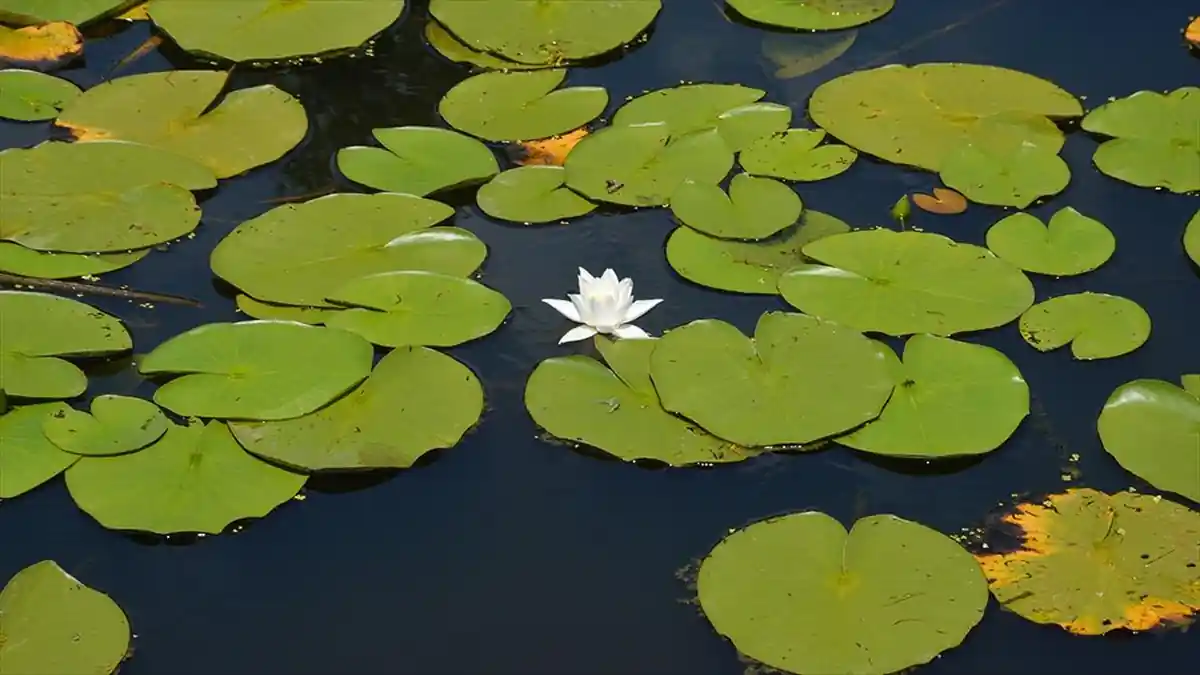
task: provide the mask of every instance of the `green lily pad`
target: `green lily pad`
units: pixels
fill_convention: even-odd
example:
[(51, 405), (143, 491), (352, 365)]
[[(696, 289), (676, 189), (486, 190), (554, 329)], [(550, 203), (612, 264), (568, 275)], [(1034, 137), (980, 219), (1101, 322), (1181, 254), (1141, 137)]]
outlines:
[(1093, 162), (1100, 171), (1114, 178), (1143, 187), (1161, 187), (1177, 193), (1200, 191), (1200, 135), (1195, 131), (1200, 123), (1200, 87), (1182, 87), (1166, 94), (1144, 90), (1105, 104), (1090, 112), (1082, 122), (1083, 130), (1112, 138), (1099, 146), (1093, 157)]
[(1014, 432), (1029, 412), (1029, 389), (1019, 370), (1003, 353), (986, 346), (927, 335), (915, 335), (906, 342), (903, 364), (883, 344), (878, 345), (892, 365), (897, 386), (880, 417), (854, 432), (837, 440), (841, 445), (876, 454), (910, 458), (942, 458), (984, 454), (1000, 447)]
[(1059, 276), (1077, 275), (1096, 269), (1105, 263), (1115, 252), (1116, 242), (1110, 230), (1098, 221), (1082, 214), (1071, 207), (1064, 207), (1054, 214), (1047, 225), (1031, 214), (1017, 213), (1000, 220), (987, 230), (987, 247), (998, 256), (1028, 272)]
[(661, 8), (661, 0), (611, 0), (601, 3), (559, 0), (432, 0), (429, 7), (430, 14), (471, 48), (523, 63), (536, 64), (553, 64), (601, 55), (631, 42), (653, 22)]
[(1039, 198), (1056, 194), (1066, 188), (1070, 180), (1070, 170), (1064, 160), (1057, 155), (1057, 148), (1049, 149), (1033, 146), (992, 150), (986, 146), (968, 143), (947, 156), (941, 165), (940, 176), (944, 183), (972, 201), (982, 204), (1026, 208)]
[(477, 201), (481, 210), (488, 215), (498, 219), (532, 224), (552, 222), (585, 215), (596, 209), (597, 205), (573, 192), (565, 186), (567, 174), (563, 166), (533, 165), (506, 170), (478, 189)]
[(121, 77), (96, 86), (69, 103), (56, 122), (82, 140), (114, 139), (131, 141), (159, 148), (184, 156), (210, 168), (218, 178), (231, 177), (277, 160), (303, 140), (308, 130), (308, 118), (301, 103), (285, 91), (269, 85), (237, 90), (225, 95), (219, 105), (208, 110), (227, 84), (229, 73), (223, 71), (174, 70)]
[(1017, 268), (981, 247), (960, 243), (933, 233), (878, 229), (853, 232), (822, 239), (804, 246), (803, 254), (821, 263), (797, 266), (779, 279), (779, 290), (786, 301), (803, 312), (856, 329), (894, 335), (925, 333), (943, 336), (1001, 326), (1017, 318), (1034, 303), (1034, 289), (1028, 278)]
[(1106, 450), (1126, 469), (1161, 490), (1182, 495), (1196, 502), (1200, 501), (1200, 399), (1194, 389), (1184, 389), (1161, 380), (1139, 379), (1120, 386), (1110, 396), (1101, 412), (1098, 422), (1099, 435)]
[(671, 126), (658, 123), (606, 127), (586, 137), (572, 149), (565, 163), (568, 187), (592, 200), (632, 206), (659, 206), (667, 204), (671, 195), (687, 180), (703, 184), (717, 184), (728, 174), (733, 165), (733, 154), (716, 130), (696, 132), (672, 142)]
[(65, 477), (68, 490), (77, 505), (108, 529), (170, 534), (184, 532), (218, 534), (234, 521), (262, 517), (297, 494), (308, 477), (262, 461), (248, 453), (239, 446), (224, 423), (212, 421), (206, 424), (171, 425), (163, 437), (142, 451), (108, 457), (84, 457), (68, 470)]
[[(57, 402), (18, 406), (0, 415), (0, 499), (9, 499), (29, 491), (48, 481), (64, 471), (78, 460), (78, 456), (65, 452), (48, 440), (42, 433), (42, 424), (45, 417), (70, 409), (65, 404)], [(4, 643), (0, 641), (0, 654), (3, 654)]]
[(340, 0), (336, 3), (314, 0), (239, 0), (235, 2), (213, 2), (209, 0), (155, 0), (148, 10), (151, 20), (185, 50), (204, 56), (220, 58), (236, 62), (289, 59), (295, 57), (320, 55), (359, 47), (399, 19), (405, 7), (405, 0)]
[(106, 273), (127, 267), (140, 260), (150, 253), (150, 248), (125, 253), (88, 254), (53, 253), (33, 250), (12, 242), (0, 242), (0, 271), (11, 274), (48, 279), (61, 279)]
[(817, 211), (804, 210), (799, 222), (769, 239), (750, 242), (725, 240), (705, 235), (688, 227), (676, 228), (667, 240), (666, 253), (668, 262), (677, 273), (692, 282), (720, 290), (751, 294), (777, 294), (779, 277), (797, 265), (813, 262), (801, 252), (806, 245), (821, 238), (851, 231), (850, 226), (837, 218)]
[(95, 456), (117, 455), (139, 450), (158, 440), (167, 430), (168, 420), (159, 408), (151, 402), (138, 398), (115, 395), (102, 395), (92, 400), (90, 414), (67, 407), (52, 412), (44, 417), (41, 430), (46, 438), (60, 449), (76, 455)]
[(346, 177), (358, 183), (383, 191), (425, 196), (444, 190), (480, 183), (499, 173), (500, 169), (495, 156), (487, 146), (475, 139), (451, 130), (431, 127), (408, 126), (373, 130), (373, 135), (387, 149), (359, 146), (343, 148), (337, 152), (337, 167)]
[(768, 666), (792, 673), (854, 673), (858, 675), (885, 675), (932, 661), (937, 655), (960, 644), (983, 616), (988, 600), (987, 582), (969, 553), (945, 535), (920, 524), (889, 515), (874, 515), (856, 521), (849, 532), (835, 519), (821, 512), (800, 512), (756, 522), (725, 537), (701, 562), (697, 585), (700, 607), (717, 632), (731, 640), (739, 652)]
[(775, 67), (771, 74), (775, 79), (784, 80), (795, 79), (816, 71), (831, 63), (848, 51), (857, 38), (857, 30), (850, 30), (832, 33), (764, 32), (761, 47), (762, 54)]
[(1200, 562), (1200, 514), (1159, 497), (1123, 492), (1111, 495), (1086, 488), (1049, 496), (1040, 502), (1023, 504), (1003, 520), (1025, 532), (1024, 546), (1013, 552), (978, 556), (993, 595), (1004, 608), (1038, 624), (1056, 624), (1077, 635), (1100, 635), (1120, 629), (1143, 631), (1158, 627), (1185, 625), (1200, 606), (1200, 590), (1196, 569)]
[(183, 375), (159, 387), (154, 396), (155, 403), (181, 416), (232, 419), (270, 420), (287, 419), (311, 413), (347, 392), (370, 374), (374, 350), (366, 340), (346, 331), (281, 321), (249, 321), (203, 325), (171, 338), (140, 359), (138, 370), (143, 375)]
[[(941, 173), (951, 159), (951, 180), (943, 179), (948, 185), (958, 178), (960, 192), (972, 199), (987, 199), (992, 188), (969, 183), (974, 175), (1003, 179), (1001, 189), (1010, 191), (1018, 184), (1024, 192), (1056, 193), (1062, 168), (1046, 159), (1060, 150), (1065, 138), (1054, 122), (1082, 116), (1083, 111), (1078, 99), (1052, 83), (1021, 72), (998, 67), (956, 63), (939, 63), (910, 66), (894, 65), (853, 72), (820, 85), (809, 100), (809, 114), (815, 123), (843, 142), (865, 153), (892, 162)], [(963, 147), (976, 146), (975, 154)]]
[(482, 387), (472, 371), (445, 354), (422, 347), (400, 347), (382, 358), (368, 379), (354, 391), (313, 414), (294, 419), (275, 422), (238, 422), (229, 424), (234, 436), (247, 450), (266, 459), (304, 471), (341, 471), (384, 468), (407, 468), (431, 450), (454, 447), (481, 416), (484, 403)]
[(848, 170), (857, 158), (857, 152), (852, 148), (839, 144), (817, 145), (827, 136), (824, 130), (792, 129), (781, 134), (773, 135), (759, 140), (742, 151), (738, 160), (747, 173), (796, 181), (819, 181), (838, 175)]
[(450, 126), (489, 141), (518, 141), (548, 138), (576, 129), (593, 120), (603, 112), (608, 103), (608, 93), (603, 87), (571, 87), (557, 90), (567, 75), (565, 68), (523, 72), (488, 72), (473, 76), (454, 86), (439, 103), (438, 111)]
[(468, 64), (487, 70), (523, 70), (545, 68), (546, 64), (525, 64), (502, 58), (494, 54), (473, 49), (462, 42), (436, 20), (429, 20), (425, 22), (424, 35), (426, 42), (438, 53), (451, 61)]
[(742, 447), (715, 437), (665, 410), (660, 403), (650, 376), (650, 359), (658, 339), (612, 340), (597, 336), (594, 342), (608, 366), (588, 357), (577, 355), (547, 359), (538, 364), (525, 386), (525, 404), (535, 423), (556, 437), (592, 446), (626, 461), (655, 460), (674, 466), (736, 462), (760, 454), (759, 450)]
[(184, 157), (163, 150), (124, 141), (66, 143), (50, 141), (28, 149), (11, 149), (0, 152), (0, 173), (5, 177), (0, 186), (0, 238), (37, 250), (77, 253), (120, 252), (151, 247), (190, 233), (199, 223), (200, 211), (190, 190), (208, 189), (216, 186), (216, 179), (209, 169)]
[(1200, 210), (1197, 210), (1187, 225), (1185, 229), (1183, 240), (1185, 251), (1188, 256), (1196, 265), (1200, 265)]
[(486, 246), (470, 232), (456, 228), (430, 227), (454, 215), (450, 206), (411, 195), (390, 193), (368, 194), (334, 194), (301, 203), (282, 205), (239, 225), (213, 249), (210, 262), (214, 274), (262, 302), (332, 309), (333, 305), (324, 298), (333, 290), (354, 278), (382, 272), (405, 270), (422, 270), (466, 277), (475, 271), (487, 256)]
[(713, 237), (752, 240), (765, 239), (797, 223), (803, 209), (801, 198), (787, 185), (768, 178), (758, 178), (743, 174), (736, 174), (731, 182), (728, 195), (716, 185), (686, 181), (671, 195), (670, 208), (676, 219), (688, 226)]
[(719, 84), (706, 83), (685, 85), (652, 91), (637, 97), (623, 104), (617, 111), (612, 120), (612, 126), (626, 126), (659, 123), (666, 123), (674, 140), (693, 133), (716, 129), (723, 114), (758, 101), (766, 95), (764, 90), (733, 84)]
[(80, 88), (70, 81), (35, 71), (19, 69), (0, 69), (0, 118), (22, 121), (37, 121), (54, 119), (66, 104), (81, 93)]
[(324, 324), (329, 317), (344, 310), (272, 304), (259, 301), (249, 296), (240, 294), (234, 299), (238, 310), (256, 319), (286, 321), (315, 325)]
[(804, 444), (844, 432), (877, 417), (892, 392), (893, 381), (884, 358), (867, 338), (855, 331), (799, 314), (769, 312), (761, 316), (752, 341), (730, 324), (711, 319), (699, 320), (667, 332), (659, 341), (651, 357), (651, 375), (664, 409), (690, 418), (713, 435), (747, 447)]
[(357, 334), (375, 344), (387, 347), (420, 346), (450, 347), (482, 337), (496, 330), (511, 311), (511, 304), (503, 295), (473, 280), (422, 271), (401, 271), (370, 275), (352, 280), (328, 296), (331, 301), (351, 308), (326, 317), (325, 325)]
[(805, 30), (837, 30), (859, 26), (877, 20), (891, 11), (894, 6), (894, 0), (823, 0), (816, 2), (801, 1), (796, 2), (773, 0), (727, 0), (729, 6), (746, 18), (758, 23), (792, 29)]
[(105, 675), (115, 672), (129, 652), (130, 628), (126, 615), (109, 596), (85, 585), (51, 560), (44, 560), (19, 571), (0, 592), (0, 616), (4, 617), (4, 640), (0, 641), (0, 675), (59, 675), (67, 673), (82, 673)]
[(132, 338), (119, 320), (81, 302), (49, 294), (15, 291), (0, 291), (0, 388), (10, 396), (38, 399), (70, 398), (85, 392), (88, 381), (83, 372), (63, 358), (106, 356), (126, 352), (132, 348)]
[(1056, 297), (1033, 306), (1021, 316), (1019, 327), (1025, 341), (1039, 351), (1051, 351), (1070, 343), (1073, 357), (1080, 360), (1111, 358), (1133, 352), (1147, 341), (1151, 332), (1151, 318), (1139, 304), (1126, 298), (1104, 294), (1087, 292)]
[(114, 14), (127, 7), (137, 4), (141, 0), (0, 0), (0, 21), (20, 25), (29, 25), (60, 21), (68, 22), (77, 26), (83, 26), (97, 20)]
[(731, 150), (739, 152), (761, 139), (786, 131), (790, 125), (793, 113), (790, 107), (774, 103), (764, 102), (756, 102), (730, 109), (718, 116), (716, 126), (722, 138)]

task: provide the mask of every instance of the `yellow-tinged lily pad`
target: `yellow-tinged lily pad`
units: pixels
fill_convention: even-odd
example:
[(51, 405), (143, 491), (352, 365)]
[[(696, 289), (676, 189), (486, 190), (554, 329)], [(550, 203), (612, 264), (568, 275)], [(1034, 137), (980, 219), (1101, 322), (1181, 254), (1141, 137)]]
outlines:
[(13, 65), (44, 71), (60, 66), (83, 54), (83, 39), (77, 27), (67, 22), (58, 21), (44, 24), (13, 28), (0, 25), (0, 62), (6, 62)]
[(1098, 635), (1121, 629), (1138, 631), (1187, 623), (1200, 607), (1200, 514), (1158, 497), (1125, 492), (1110, 495), (1086, 488), (1049, 496), (1043, 503), (1022, 503), (1006, 520), (1024, 533), (1023, 547), (1011, 552), (977, 556), (997, 600), (1008, 609), (1035, 623), (1058, 625), (1077, 635)]

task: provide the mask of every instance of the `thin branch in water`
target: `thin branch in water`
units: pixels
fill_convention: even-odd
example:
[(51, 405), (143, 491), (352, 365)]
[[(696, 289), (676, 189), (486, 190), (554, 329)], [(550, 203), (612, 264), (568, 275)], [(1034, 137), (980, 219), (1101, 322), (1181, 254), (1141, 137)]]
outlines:
[(263, 203), (272, 204), (288, 203), (306, 200), (328, 195), (336, 192), (337, 187), (331, 184), (310, 193), (298, 195), (278, 197), (265, 200)]
[(926, 42), (969, 24), (1010, 2), (1010, 0), (995, 0), (995, 1), (956, 21), (923, 34), (903, 44), (899, 47), (876, 57), (864, 63), (858, 65), (855, 69), (864, 69), (882, 64), (905, 52), (909, 51)]
[(69, 293), (80, 293), (121, 298), (133, 301), (154, 302), (199, 308), (203, 307), (202, 303), (194, 299), (182, 296), (119, 288), (98, 284), (45, 279), (0, 273), (0, 285), (9, 286), (26, 286), (32, 288)]

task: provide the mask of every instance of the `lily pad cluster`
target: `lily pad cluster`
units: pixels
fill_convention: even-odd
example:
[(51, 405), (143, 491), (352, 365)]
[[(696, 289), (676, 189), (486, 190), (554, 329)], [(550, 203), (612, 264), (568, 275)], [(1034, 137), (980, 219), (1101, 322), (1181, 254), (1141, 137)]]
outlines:
[(227, 83), (228, 73), (209, 71), (176, 71), (120, 77), (81, 93), (69, 83), (38, 73), (0, 70), (0, 78), (14, 78), (35, 90), (31, 98), (26, 88), (18, 92), (22, 114), (31, 119), (54, 117), (57, 126), (70, 130), (76, 142), (47, 141), (31, 149), (12, 149), (0, 152), (0, 241), (0, 271), (41, 278), (61, 278), (109, 272), (132, 264), (146, 256), (152, 248), (191, 234), (202, 218), (195, 193), (213, 188), (217, 182), (279, 159), (301, 141), (308, 129), (307, 115), (298, 100), (270, 84), (231, 92), (214, 108), (208, 110)]

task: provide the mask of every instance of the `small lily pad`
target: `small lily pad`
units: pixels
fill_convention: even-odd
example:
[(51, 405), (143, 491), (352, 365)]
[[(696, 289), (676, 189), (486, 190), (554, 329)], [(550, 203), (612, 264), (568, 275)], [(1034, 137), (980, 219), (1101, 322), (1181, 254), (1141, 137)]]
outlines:
[(54, 675), (84, 673), (91, 675), (108, 675), (116, 671), (129, 654), (131, 632), (128, 619), (119, 606), (107, 595), (83, 584), (51, 560), (44, 560), (19, 571), (0, 592), (0, 616), (4, 617), (3, 639), (0, 643), (0, 675)]
[(140, 260), (150, 253), (150, 248), (125, 253), (89, 254), (55, 253), (38, 251), (10, 242), (0, 242), (0, 271), (18, 275), (47, 279), (61, 279), (106, 273), (127, 267)]
[(371, 275), (354, 279), (327, 296), (331, 301), (351, 308), (326, 317), (325, 324), (330, 327), (343, 329), (359, 335), (375, 344), (387, 347), (427, 345), (441, 347), (455, 346), (484, 336), (496, 330), (511, 311), (511, 304), (503, 295), (473, 280), (422, 271), (403, 271)]
[(138, 398), (115, 395), (102, 395), (92, 400), (90, 414), (66, 407), (46, 415), (42, 424), (42, 431), (47, 439), (62, 450), (76, 455), (95, 456), (117, 455), (139, 450), (158, 440), (166, 432), (169, 423), (162, 411), (153, 403)]
[(847, 171), (857, 158), (857, 152), (848, 146), (837, 144), (818, 145), (827, 136), (824, 130), (792, 129), (783, 133), (760, 139), (741, 152), (738, 161), (747, 173), (796, 181), (817, 181), (830, 178)]
[(947, 215), (954, 215), (963, 213), (967, 208), (967, 201), (965, 197), (956, 191), (945, 188), (933, 188), (932, 195), (921, 193), (912, 194), (912, 203), (928, 213)]
[(763, 102), (756, 102), (730, 109), (717, 117), (717, 128), (721, 136), (731, 150), (738, 152), (743, 150), (759, 140), (786, 131), (791, 123), (793, 113), (790, 107), (775, 103)]
[(78, 367), (63, 359), (73, 357), (94, 357), (118, 354), (132, 349), (132, 338), (118, 319), (81, 302), (49, 294), (15, 291), (0, 291), (0, 388), (10, 396), (38, 399), (69, 398), (83, 393), (87, 386), (87, 377)]
[(565, 68), (523, 72), (488, 72), (471, 77), (454, 86), (439, 103), (438, 111), (452, 127), (477, 137), (492, 141), (518, 141), (551, 137), (573, 130), (598, 117), (608, 104), (608, 92), (600, 87), (576, 87), (557, 89), (567, 75)]
[(796, 223), (803, 209), (801, 198), (787, 185), (768, 178), (758, 178), (743, 174), (736, 174), (731, 182), (728, 195), (717, 186), (686, 181), (672, 194), (670, 201), (671, 210), (676, 219), (688, 226), (713, 237), (752, 240), (767, 238)]
[(659, 341), (651, 357), (651, 375), (664, 409), (691, 419), (712, 434), (747, 447), (804, 444), (842, 433), (877, 417), (892, 392), (893, 380), (885, 360), (868, 339), (858, 332), (800, 314), (769, 312), (761, 316), (753, 339), (747, 338), (734, 326), (718, 320), (699, 320), (667, 332)]
[(1017, 213), (996, 222), (987, 232), (987, 246), (993, 253), (1026, 271), (1057, 276), (1077, 275), (1096, 269), (1105, 263), (1115, 253), (1116, 241), (1111, 232), (1100, 222), (1084, 215), (1070, 207), (1064, 207), (1054, 214), (1047, 225), (1031, 214)]
[(801, 512), (759, 521), (729, 534), (709, 552), (700, 565), (697, 584), (700, 607), (717, 632), (731, 640), (739, 652), (772, 668), (791, 673), (854, 673), (860, 675), (885, 675), (930, 662), (941, 653), (960, 644), (982, 618), (988, 602), (987, 582), (971, 555), (950, 538), (923, 525), (890, 515), (874, 515), (856, 521), (849, 532), (835, 519), (821, 512)]
[(730, 7), (746, 18), (762, 24), (800, 30), (837, 30), (859, 26), (879, 19), (893, 9), (895, 0), (824, 0), (820, 2), (781, 2), (777, 0), (727, 0)]
[(1185, 229), (1183, 240), (1185, 251), (1189, 257), (1196, 265), (1200, 265), (1200, 210), (1197, 210), (1187, 225)]
[(708, 236), (688, 227), (677, 228), (669, 237), (666, 246), (667, 261), (674, 270), (689, 281), (716, 289), (740, 293), (773, 295), (778, 293), (778, 282), (781, 275), (798, 265), (813, 262), (802, 254), (802, 250), (807, 244), (820, 238), (851, 231), (850, 226), (837, 218), (817, 211), (806, 210), (802, 214), (799, 222), (768, 239), (750, 242), (726, 240)]
[(247, 450), (266, 459), (304, 471), (347, 471), (383, 468), (407, 468), (431, 450), (453, 447), (479, 419), (484, 405), (483, 390), (476, 376), (465, 366), (448, 356), (424, 347), (401, 347), (387, 354), (357, 389), (317, 412), (294, 419), (274, 422), (236, 422), (229, 425), (235, 437)]
[(596, 205), (565, 187), (567, 172), (563, 167), (550, 165), (530, 165), (507, 170), (497, 176), (478, 190), (477, 199), (480, 209), (489, 216), (503, 220), (533, 224), (557, 221), (585, 215), (595, 210)]
[(407, 126), (374, 130), (373, 135), (386, 149), (358, 146), (340, 149), (337, 154), (337, 164), (340, 171), (353, 181), (383, 191), (426, 196), (440, 191), (483, 182), (500, 172), (495, 156), (489, 148), (478, 140), (451, 130), (429, 127)]
[[(0, 499), (9, 499), (30, 491), (61, 473), (77, 461), (78, 456), (64, 451), (49, 441), (42, 433), (42, 424), (45, 417), (70, 409), (65, 404), (57, 402), (18, 406), (0, 414)], [(2, 656), (4, 643), (0, 641), (0, 654)]]
[(1073, 357), (1080, 360), (1112, 358), (1132, 352), (1147, 342), (1151, 332), (1151, 318), (1139, 304), (1126, 298), (1104, 294), (1086, 292), (1056, 297), (1033, 306), (1022, 315), (1019, 324), (1021, 334), (1027, 343), (1040, 351), (1051, 351), (1070, 343)]
[(728, 174), (733, 164), (733, 154), (716, 130), (699, 131), (672, 142), (673, 128), (662, 122), (604, 128), (580, 141), (567, 157), (567, 186), (592, 200), (642, 207), (665, 205), (680, 185), (689, 180), (702, 184), (717, 184)]
[(1130, 96), (1101, 105), (1086, 116), (1081, 125), (1084, 130), (1112, 138), (1098, 146), (1092, 160), (1100, 171), (1114, 178), (1143, 187), (1161, 187), (1177, 193), (1200, 191), (1200, 140), (1195, 131), (1200, 122), (1200, 87), (1182, 87), (1166, 94), (1141, 90)]
[(1055, 624), (1076, 635), (1100, 635), (1118, 630), (1144, 631), (1152, 628), (1185, 625), (1200, 608), (1200, 589), (1196, 571), (1200, 561), (1200, 514), (1162, 498), (1124, 491), (1111, 495), (1085, 488), (1052, 495), (1038, 503), (1023, 503), (1003, 521), (1024, 531), (1024, 546), (1012, 552), (977, 556), (993, 594), (1004, 608), (1038, 624)]
[(1104, 447), (1124, 468), (1162, 490), (1182, 495), (1195, 502), (1200, 502), (1200, 403), (1193, 376), (1184, 376), (1185, 389), (1161, 380), (1141, 379), (1122, 384), (1109, 397), (1099, 416), (1098, 431)]
[(0, 117), (20, 121), (38, 121), (52, 119), (57, 116), (66, 104), (81, 93), (79, 87), (70, 81), (35, 71), (16, 69), (0, 69)]
[(823, 264), (800, 265), (779, 278), (779, 290), (787, 302), (803, 312), (861, 330), (896, 335), (923, 333), (943, 336), (1001, 326), (1019, 317), (1034, 301), (1034, 288), (1029, 280), (1019, 269), (983, 248), (954, 241), (933, 233), (872, 229), (827, 237), (804, 246), (803, 254)]
[(294, 497), (306, 481), (306, 476), (263, 462), (240, 447), (224, 423), (214, 421), (206, 424), (172, 425), (158, 441), (138, 452), (108, 457), (84, 457), (67, 471), (66, 484), (75, 503), (107, 529), (170, 534), (183, 532), (217, 534), (237, 520), (262, 517)]
[(911, 458), (943, 458), (984, 454), (1000, 447), (1014, 432), (1029, 412), (1029, 388), (1016, 366), (1002, 353), (989, 347), (928, 335), (915, 335), (906, 342), (903, 364), (883, 344), (878, 345), (892, 365), (896, 378), (896, 388), (879, 418), (837, 441), (843, 445), (875, 454)]
[(674, 466), (736, 462), (759, 454), (758, 450), (742, 447), (715, 437), (663, 409), (650, 377), (650, 357), (657, 343), (656, 339), (618, 340), (596, 337), (595, 344), (608, 365), (588, 357), (577, 355), (547, 359), (538, 364), (525, 386), (525, 404), (535, 422), (555, 437), (590, 445), (626, 461), (655, 460)]
[(310, 413), (346, 393), (370, 374), (374, 350), (365, 339), (346, 331), (281, 321), (248, 321), (203, 325), (169, 339), (141, 358), (137, 368), (142, 375), (172, 374), (181, 376), (159, 387), (153, 398), (159, 405), (181, 416), (232, 419), (272, 420), (293, 418)]
[(612, 119), (612, 126), (623, 126), (664, 123), (669, 127), (672, 139), (680, 139), (697, 132), (717, 129), (724, 114), (756, 102), (766, 95), (764, 90), (733, 84), (704, 83), (684, 85), (652, 91), (632, 99), (621, 106)]

